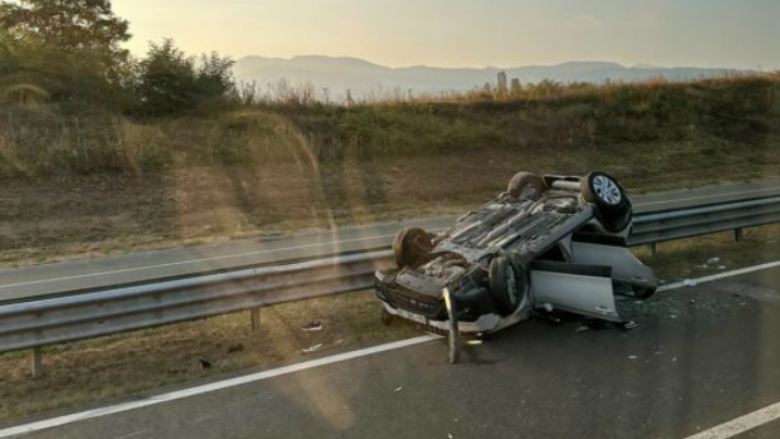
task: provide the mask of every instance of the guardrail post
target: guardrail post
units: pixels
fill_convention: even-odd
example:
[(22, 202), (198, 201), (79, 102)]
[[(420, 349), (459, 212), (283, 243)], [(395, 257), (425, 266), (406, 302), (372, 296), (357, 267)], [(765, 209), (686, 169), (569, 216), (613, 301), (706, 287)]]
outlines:
[(647, 244), (647, 249), (651, 257), (656, 257), (657, 251), (657, 244), (655, 243), (649, 243), (651, 244)]
[(39, 378), (43, 375), (42, 360), (42, 347), (34, 347), (32, 353), (32, 359), (31, 370), (33, 378)]
[(251, 330), (254, 332), (259, 330), (261, 322), (260, 309), (261, 308), (254, 308), (250, 310), (250, 312)]
[(738, 228), (734, 230), (734, 239), (736, 243), (742, 242), (743, 238), (743, 230), (742, 228)]

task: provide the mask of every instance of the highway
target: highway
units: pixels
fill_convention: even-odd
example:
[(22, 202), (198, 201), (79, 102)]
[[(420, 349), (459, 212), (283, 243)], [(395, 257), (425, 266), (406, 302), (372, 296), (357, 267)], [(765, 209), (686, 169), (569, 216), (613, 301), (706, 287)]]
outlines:
[[(270, 239), (256, 239), (167, 250), (135, 253), (126, 255), (0, 270), (0, 302), (22, 301), (51, 296), (96, 290), (123, 285), (131, 285), (275, 263), (279, 261), (290, 261), (311, 259), (329, 255), (387, 247), (397, 231), (404, 226), (414, 224), (430, 230), (441, 230), (454, 222), (455, 215), (402, 222), (392, 222), (305, 233)], [(639, 213), (704, 205), (722, 202), (780, 195), (780, 178), (771, 178), (747, 183), (724, 185), (635, 196), (635, 211)]]
[[(618, 438), (622, 439), (687, 438), (780, 401), (780, 266), (773, 267), (661, 292), (647, 304), (625, 299), (621, 304), (622, 311), (640, 325), (632, 330), (585, 328), (579, 320), (556, 325), (537, 320), (516, 326), (479, 345), (468, 346), (462, 365), (447, 365), (445, 342), (434, 340), (339, 361), (328, 361), (298, 370), (259, 373), (226, 381), (206, 382), (192, 388), (147, 395), (112, 406), (0, 430), (0, 439), (26, 430), (30, 439), (261, 438), (395, 438), (490, 438), (503, 439)], [(763, 410), (740, 428), (730, 427), (697, 438), (780, 438), (780, 411)], [(745, 425), (756, 428), (744, 433)]]

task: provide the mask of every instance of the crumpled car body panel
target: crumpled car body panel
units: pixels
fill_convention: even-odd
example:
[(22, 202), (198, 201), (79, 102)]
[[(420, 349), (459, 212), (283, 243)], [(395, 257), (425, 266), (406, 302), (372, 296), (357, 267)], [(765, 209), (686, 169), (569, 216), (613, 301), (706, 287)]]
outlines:
[[(502, 193), (497, 198), (459, 218), (451, 228), (432, 237), (432, 249), (423, 264), (376, 273), (376, 292), (387, 314), (415, 322), (434, 332), (446, 332), (450, 326), (443, 298), (445, 288), (458, 304), (459, 333), (490, 333), (506, 328), (540, 313), (563, 311), (613, 322), (622, 322), (615, 303), (615, 294), (631, 294), (635, 290), (655, 291), (657, 280), (652, 270), (636, 258), (625, 245), (631, 222), (618, 231), (610, 231), (603, 221), (604, 213), (596, 204), (586, 201), (576, 189), (581, 186), (579, 177), (545, 176), (546, 191), (536, 198), (526, 199)], [(491, 265), (497, 257), (510, 260), (512, 276), (507, 277), (512, 308), (508, 310), (498, 294), (495, 279), (490, 279)], [(627, 195), (625, 204), (631, 208)], [(631, 216), (631, 211), (622, 214)]]

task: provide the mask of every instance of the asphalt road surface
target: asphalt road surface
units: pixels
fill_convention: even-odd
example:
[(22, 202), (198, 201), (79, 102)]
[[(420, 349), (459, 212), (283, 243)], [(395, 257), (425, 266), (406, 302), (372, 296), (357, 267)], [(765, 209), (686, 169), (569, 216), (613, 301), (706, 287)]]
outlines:
[[(362, 439), (437, 438), (555, 439), (566, 438), (684, 438), (780, 401), (780, 266), (688, 287), (664, 291), (645, 304), (626, 299), (621, 304), (622, 312), (640, 325), (630, 331), (586, 326), (579, 320), (556, 325), (541, 321), (524, 322), (479, 345), (468, 346), (462, 365), (447, 365), (446, 344), (438, 340), (206, 392), (194, 391), (187, 397), (103, 416), (98, 416), (35, 432), (23, 437), (39, 439), (252, 438), (358, 438)], [(774, 420), (734, 438), (780, 438), (780, 422)]]
[[(388, 247), (398, 229), (408, 225), (417, 225), (432, 231), (444, 229), (453, 223), (455, 216), (446, 216), (403, 222), (393, 222), (293, 235), (274, 239), (258, 239), (118, 256), (0, 270), (0, 302), (31, 300), (49, 296), (137, 284), (286, 261), (304, 260), (342, 253)], [(780, 195), (780, 178), (771, 178), (757, 182), (715, 186), (635, 196), (636, 209), (638, 213), (687, 207), (744, 199)]]

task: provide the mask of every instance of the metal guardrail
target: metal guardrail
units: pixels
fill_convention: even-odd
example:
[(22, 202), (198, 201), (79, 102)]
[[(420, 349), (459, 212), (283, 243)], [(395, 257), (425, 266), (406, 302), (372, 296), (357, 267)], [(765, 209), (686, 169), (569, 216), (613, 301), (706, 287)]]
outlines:
[(741, 239), (742, 229), (757, 226), (780, 222), (780, 197), (766, 198), (719, 204), (689, 209), (682, 209), (663, 212), (654, 212), (636, 216), (629, 242), (631, 246), (646, 245), (654, 245), (661, 242), (733, 230), (737, 241)]
[(8, 305), (0, 307), (0, 351), (13, 351), (190, 320), (288, 302), (327, 296), (370, 288), (375, 269), (392, 266), (392, 251), (386, 250), (278, 266), (266, 267), (103, 291)]
[[(33, 348), (33, 376), (41, 373), (41, 347), (49, 345), (186, 321), (295, 301), (328, 296), (371, 288), (374, 270), (393, 266), (392, 253), (389, 249), (335, 257), (305, 262), (242, 270), (150, 284), (0, 306), (0, 353)], [(677, 210), (645, 213), (635, 217), (633, 230), (629, 240), (630, 246), (650, 245), (654, 254), (656, 243), (734, 229), (736, 240), (741, 238), (743, 228), (780, 222), (780, 196)]]

